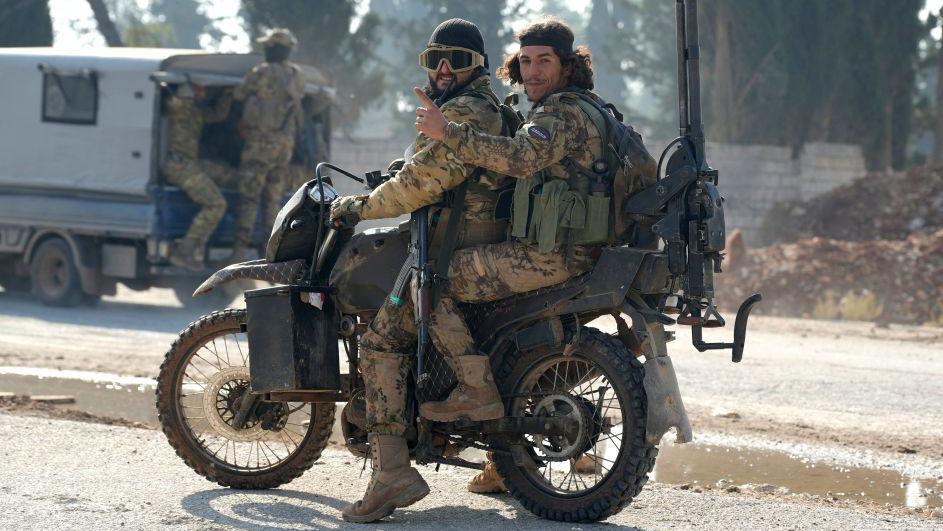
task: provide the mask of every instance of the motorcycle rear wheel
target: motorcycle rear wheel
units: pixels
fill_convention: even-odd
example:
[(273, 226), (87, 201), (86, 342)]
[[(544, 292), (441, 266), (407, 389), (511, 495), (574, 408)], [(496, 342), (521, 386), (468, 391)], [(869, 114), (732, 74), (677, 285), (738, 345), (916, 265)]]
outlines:
[[(575, 352), (511, 353), (495, 371), (502, 396), (512, 396), (508, 403), (508, 416), (565, 415), (580, 421), (581, 431), (575, 441), (562, 437), (525, 436), (519, 442), (539, 466), (534, 470), (517, 466), (511, 455), (495, 453), (495, 466), (509, 491), (524, 507), (542, 518), (570, 522), (596, 522), (619, 512), (640, 492), (655, 464), (658, 449), (645, 441), (646, 397), (643, 386), (644, 368), (620, 341), (594, 328), (582, 327)], [(588, 459), (592, 465), (589, 471), (577, 462)]]
[(167, 353), (161, 366), (156, 393), (158, 413), (162, 429), (171, 445), (187, 465), (200, 475), (222, 486), (240, 489), (268, 489), (290, 482), (310, 468), (320, 457), (329, 440), (335, 413), (335, 404), (263, 403), (270, 412), (268, 429), (260, 418), (252, 418), (240, 429), (231, 424), (240, 399), (248, 396), (248, 347), (240, 327), (246, 320), (246, 310), (230, 309), (211, 313), (190, 324), (179, 336)]

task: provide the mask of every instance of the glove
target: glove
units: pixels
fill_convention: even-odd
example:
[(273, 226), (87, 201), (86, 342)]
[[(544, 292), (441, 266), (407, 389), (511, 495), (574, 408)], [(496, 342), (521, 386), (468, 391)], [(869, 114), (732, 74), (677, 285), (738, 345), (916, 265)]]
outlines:
[(390, 178), (392, 178), (404, 167), (405, 163), (405, 159), (400, 158), (392, 161), (389, 163), (387, 170), (390, 175)]
[(360, 215), (366, 196), (340, 196), (331, 203), (330, 217), (333, 222), (345, 225), (352, 226), (360, 221)]

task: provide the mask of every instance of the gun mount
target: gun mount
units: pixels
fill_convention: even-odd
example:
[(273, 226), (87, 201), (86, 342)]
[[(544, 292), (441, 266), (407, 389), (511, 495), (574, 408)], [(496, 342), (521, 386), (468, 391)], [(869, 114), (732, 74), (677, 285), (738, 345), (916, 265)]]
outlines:
[(734, 343), (705, 343), (702, 339), (702, 328), (724, 327), (725, 321), (714, 305), (714, 288), (713, 275), (721, 272), (726, 237), (723, 198), (718, 188), (719, 172), (707, 164), (703, 126), (701, 119), (697, 0), (676, 0), (680, 135), (667, 146), (659, 159), (656, 184), (631, 197), (624, 206), (625, 214), (636, 219), (646, 221), (652, 232), (664, 241), (670, 273), (680, 280), (681, 291), (675, 305), (665, 308), (666, 313), (679, 313), (676, 323), (693, 327), (692, 341), (698, 350), (733, 349), (733, 362), (739, 362), (742, 357), (747, 321), (754, 306), (763, 298), (759, 293), (745, 299), (737, 312)]

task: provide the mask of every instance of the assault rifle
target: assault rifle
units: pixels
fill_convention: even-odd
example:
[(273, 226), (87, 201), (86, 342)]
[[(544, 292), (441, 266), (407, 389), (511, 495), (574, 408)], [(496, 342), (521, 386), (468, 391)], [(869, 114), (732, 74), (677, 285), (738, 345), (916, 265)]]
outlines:
[(658, 181), (652, 186), (632, 196), (624, 205), (626, 215), (650, 225), (653, 232), (664, 240), (670, 273), (680, 281), (682, 293), (673, 305), (665, 308), (665, 313), (678, 313), (677, 323), (692, 326), (692, 341), (697, 350), (732, 349), (734, 362), (739, 362), (742, 357), (747, 320), (754, 305), (763, 298), (755, 293), (741, 304), (736, 319), (733, 343), (704, 343), (701, 329), (725, 326), (725, 322), (713, 303), (714, 291), (713, 274), (720, 273), (726, 236), (723, 204), (724, 200), (718, 189), (719, 173), (707, 163), (703, 125), (701, 121), (697, 0), (676, 0), (680, 136), (670, 143), (660, 157), (657, 168)]
[[(418, 285), (416, 305), (417, 315), (417, 368), (416, 385), (420, 390), (425, 386), (429, 376), (425, 369), (425, 355), (429, 341), (429, 325), (432, 309), (432, 283), (435, 281), (429, 260), (429, 214), (430, 206), (425, 206), (414, 212), (411, 216), (415, 262), (415, 272), (418, 276)], [(441, 106), (450, 94), (454, 84), (454, 79), (434, 102), (436, 106)]]

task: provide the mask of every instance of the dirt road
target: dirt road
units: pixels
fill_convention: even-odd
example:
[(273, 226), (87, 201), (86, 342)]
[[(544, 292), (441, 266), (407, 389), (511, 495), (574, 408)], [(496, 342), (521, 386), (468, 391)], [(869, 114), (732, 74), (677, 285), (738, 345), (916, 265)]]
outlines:
[[(891, 325), (888, 329), (867, 323), (755, 317), (751, 322), (744, 362), (733, 364), (721, 353), (698, 353), (691, 345), (687, 329), (679, 327), (677, 340), (669, 345), (685, 402), (697, 427), (716, 431), (733, 431), (828, 441), (894, 452), (900, 447), (916, 450), (918, 455), (943, 462), (943, 448), (936, 442), (943, 438), (943, 335), (942, 328)], [(163, 355), (177, 333), (207, 308), (182, 309), (168, 289), (137, 293), (123, 290), (118, 297), (105, 299), (98, 308), (81, 310), (44, 307), (24, 296), (0, 293), (0, 366), (22, 366), (95, 371), (134, 376), (155, 377)], [(730, 328), (707, 332), (708, 340), (729, 340)], [(613, 332), (613, 322), (601, 319), (591, 325)]]
[[(67, 528), (84, 529), (148, 529), (170, 527), (177, 529), (364, 529), (341, 521), (340, 508), (361, 495), (370, 474), (358, 478), (356, 462), (347, 454), (330, 448), (317, 466), (288, 486), (273, 491), (236, 491), (217, 487), (194, 475), (176, 456), (157, 431), (0, 414), (4, 471), (0, 478), (0, 529), (34, 529)], [(735, 528), (934, 529), (935, 521), (922, 517), (869, 513), (856, 507), (831, 507), (770, 496), (742, 494), (698, 493), (658, 484), (648, 486), (633, 505), (607, 521), (611, 525), (648, 529), (692, 528), (725, 530)], [(432, 494), (414, 506), (396, 513), (381, 529), (404, 525), (420, 529), (459, 529), (574, 528), (538, 519), (507, 496), (469, 496), (463, 487), (473, 472), (444, 466), (437, 474), (429, 467), (422, 470), (432, 488)]]
[[(731, 447), (785, 451), (798, 458), (844, 466), (893, 470), (912, 477), (943, 479), (943, 407), (943, 328), (903, 326), (877, 327), (871, 324), (757, 317), (752, 320), (744, 362), (732, 365), (725, 354), (695, 352), (684, 329), (678, 330), (678, 339), (669, 345), (698, 442)], [(110, 452), (110, 445), (118, 444), (114, 487), (105, 479), (81, 479), (82, 463), (63, 463), (60, 477), (77, 492), (44, 481), (52, 495), (28, 486), (32, 481), (1, 484), (3, 491), (25, 500), (38, 517), (46, 510), (58, 515), (72, 507), (79, 516), (98, 507), (108, 511), (111, 495), (129, 511), (125, 522), (177, 523), (198, 528), (212, 519), (229, 528), (249, 525), (280, 526), (298, 522), (327, 527), (339, 526), (337, 509), (356, 494), (366, 480), (352, 480), (329, 498), (315, 496), (318, 484), (335, 472), (349, 478), (353, 463), (345, 453), (333, 454), (289, 490), (274, 494), (249, 494), (210, 489), (175, 458), (159, 434), (145, 431), (120, 432), (147, 447), (136, 449), (115, 438), (118, 428), (0, 417), (0, 435), (5, 441), (4, 462), (25, 467), (29, 457), (19, 454), (19, 437), (45, 441), (51, 430), (81, 439), (91, 464)], [(44, 307), (22, 296), (0, 293), (0, 366), (37, 367), (91, 371), (154, 378), (164, 352), (178, 331), (205, 309), (181, 309), (170, 291), (154, 290), (142, 293), (122, 292), (93, 309), (71, 310)], [(880, 507), (822, 507), (821, 500), (712, 492), (696, 493), (656, 483), (616, 522), (648, 528), (737, 525), (744, 518), (757, 527), (917, 527), (942, 522), (922, 516), (899, 521), (900, 511), (881, 512)], [(457, 518), (483, 520), (485, 527), (537, 525), (519, 505), (486, 497), (469, 509), (461, 485), (467, 478), (467, 472), (454, 470), (432, 476), (450, 487), (422, 504), (404, 521), (421, 526), (435, 526), (433, 507), (443, 506)], [(141, 512), (146, 501), (155, 500), (164, 474), (181, 489), (165, 509)], [(49, 440), (49, 453), (63, 453), (52, 461), (68, 461), (67, 453), (54, 444), (68, 444), (57, 435)], [(729, 340), (729, 328), (708, 334), (707, 340)], [(147, 482), (140, 495), (121, 483), (127, 481)], [(154, 464), (138, 469), (141, 454), (158, 456)], [(613, 331), (612, 323), (601, 320), (592, 325)]]

